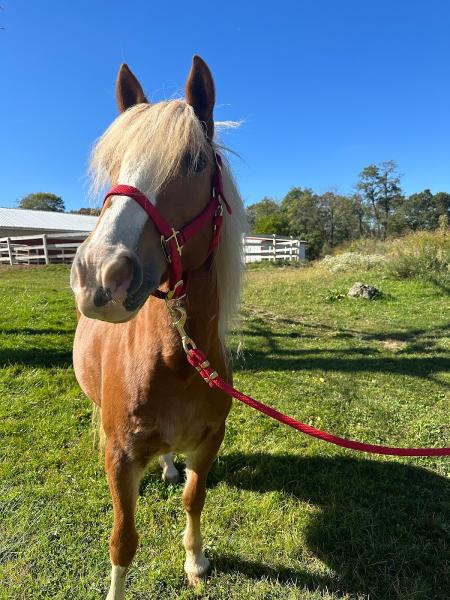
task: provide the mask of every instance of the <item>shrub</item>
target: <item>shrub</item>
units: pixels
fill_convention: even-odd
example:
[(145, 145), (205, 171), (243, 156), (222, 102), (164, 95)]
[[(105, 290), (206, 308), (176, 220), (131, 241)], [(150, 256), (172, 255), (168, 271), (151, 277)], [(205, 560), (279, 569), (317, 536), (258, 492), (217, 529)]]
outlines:
[(301, 259), (296, 261), (290, 261), (286, 259), (278, 259), (274, 261), (268, 260), (262, 260), (262, 261), (246, 263), (246, 269), (255, 269), (278, 268), (294, 268), (292, 269), (304, 268), (310, 266), (309, 261)]
[(323, 266), (331, 272), (336, 273), (354, 270), (367, 270), (385, 267), (387, 261), (386, 257), (378, 254), (362, 254), (355, 252), (345, 252), (336, 256), (326, 256), (322, 259), (321, 264)]
[(350, 252), (368, 255), (385, 255), (389, 252), (392, 240), (384, 240), (386, 241), (371, 237), (364, 238), (358, 238), (334, 250), (334, 254), (340, 254), (344, 252)]
[(346, 298), (346, 294), (343, 292), (339, 290), (335, 289), (329, 289), (322, 297), (325, 302), (335, 302)]
[(423, 231), (415, 233), (393, 241), (391, 247), (387, 268), (389, 274), (400, 278), (415, 277), (446, 282), (450, 282), (450, 232), (442, 227), (434, 232)]

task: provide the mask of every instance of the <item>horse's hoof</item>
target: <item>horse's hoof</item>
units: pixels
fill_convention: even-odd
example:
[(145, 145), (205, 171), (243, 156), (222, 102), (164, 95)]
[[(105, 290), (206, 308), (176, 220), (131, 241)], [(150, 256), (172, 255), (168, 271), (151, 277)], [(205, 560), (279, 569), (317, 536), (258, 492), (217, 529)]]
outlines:
[(203, 580), (204, 582), (205, 576), (198, 576), (194, 574), (190, 573), (186, 573), (186, 582), (188, 587), (194, 588), (200, 585)]
[(185, 563), (185, 570), (187, 585), (190, 587), (196, 587), (208, 576), (210, 564), (209, 561), (206, 557), (202, 556), (201, 558), (197, 560), (193, 559), (189, 560), (187, 559)]

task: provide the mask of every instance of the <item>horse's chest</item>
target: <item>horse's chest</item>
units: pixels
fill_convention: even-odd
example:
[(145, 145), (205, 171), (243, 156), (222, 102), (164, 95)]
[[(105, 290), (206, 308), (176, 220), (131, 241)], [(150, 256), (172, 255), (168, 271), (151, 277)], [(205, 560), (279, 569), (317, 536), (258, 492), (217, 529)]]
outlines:
[(171, 451), (186, 452), (195, 449), (213, 431), (219, 427), (224, 418), (217, 422), (211, 419), (207, 411), (201, 409), (201, 405), (192, 398), (168, 398), (159, 402), (153, 402), (150, 398), (145, 408), (130, 419), (130, 439), (152, 448), (157, 445), (159, 451)]
[[(222, 394), (212, 390), (206, 385), (187, 361), (183, 352), (166, 351), (161, 342), (150, 337), (144, 345), (139, 336), (131, 335), (130, 330), (124, 329), (122, 337), (118, 329), (111, 330), (100, 323), (95, 325), (95, 333), (83, 347), (74, 353), (78, 380), (87, 394), (102, 407), (102, 421), (106, 433), (113, 436), (124, 446), (150, 454), (158, 452), (175, 451), (186, 452), (196, 448), (208, 435), (221, 428), (229, 409), (229, 400)], [(76, 332), (79, 339), (82, 330)], [(83, 319), (79, 327), (85, 324)]]

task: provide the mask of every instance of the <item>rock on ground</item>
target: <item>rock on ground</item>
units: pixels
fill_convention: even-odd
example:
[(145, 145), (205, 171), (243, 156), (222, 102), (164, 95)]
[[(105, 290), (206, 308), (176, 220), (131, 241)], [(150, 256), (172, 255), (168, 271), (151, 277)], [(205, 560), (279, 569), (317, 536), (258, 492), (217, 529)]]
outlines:
[(350, 289), (348, 292), (348, 296), (356, 299), (361, 298), (371, 300), (375, 298), (380, 295), (380, 290), (374, 286), (369, 285), (361, 282), (356, 282)]

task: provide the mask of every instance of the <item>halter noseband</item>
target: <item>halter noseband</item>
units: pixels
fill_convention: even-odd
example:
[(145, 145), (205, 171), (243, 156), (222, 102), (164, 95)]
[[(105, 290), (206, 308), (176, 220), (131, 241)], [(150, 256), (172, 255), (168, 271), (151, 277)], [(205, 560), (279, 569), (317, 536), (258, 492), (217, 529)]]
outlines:
[(164, 254), (169, 265), (169, 289), (166, 293), (157, 289), (151, 294), (162, 299), (174, 299), (182, 297), (186, 291), (186, 277), (187, 273), (183, 272), (181, 256), (183, 245), (200, 230), (206, 223), (211, 222), (213, 227), (213, 237), (209, 246), (207, 258), (215, 251), (220, 241), (221, 228), (223, 220), (223, 203), (230, 215), (232, 211), (224, 195), (222, 175), (222, 160), (219, 154), (215, 153), (216, 166), (212, 181), (211, 196), (209, 201), (203, 211), (178, 231), (169, 225), (157, 209), (140, 190), (134, 187), (120, 184), (112, 187), (105, 196), (104, 203), (111, 196), (126, 196), (131, 198), (143, 208), (161, 236), (161, 243)]

